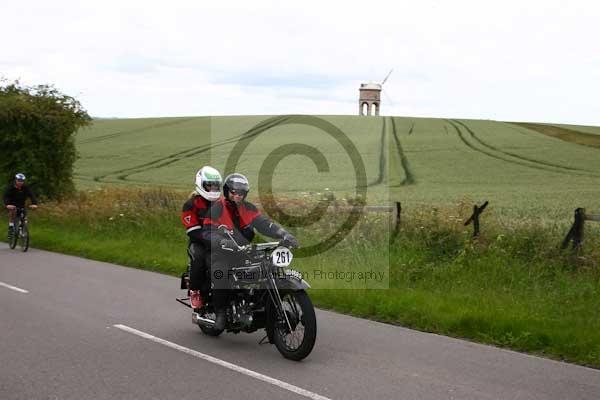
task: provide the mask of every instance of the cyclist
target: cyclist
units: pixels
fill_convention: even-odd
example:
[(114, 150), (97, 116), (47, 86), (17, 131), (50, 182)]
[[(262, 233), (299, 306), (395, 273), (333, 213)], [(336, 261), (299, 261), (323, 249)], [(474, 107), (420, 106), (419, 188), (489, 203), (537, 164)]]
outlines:
[(5, 189), (3, 196), (3, 201), (8, 213), (9, 219), (8, 236), (9, 242), (14, 232), (14, 226), (17, 208), (24, 208), (28, 197), (31, 201), (31, 208), (33, 209), (37, 208), (37, 199), (31, 190), (29, 186), (25, 184), (26, 176), (22, 173), (17, 173), (14, 178), (13, 182)]

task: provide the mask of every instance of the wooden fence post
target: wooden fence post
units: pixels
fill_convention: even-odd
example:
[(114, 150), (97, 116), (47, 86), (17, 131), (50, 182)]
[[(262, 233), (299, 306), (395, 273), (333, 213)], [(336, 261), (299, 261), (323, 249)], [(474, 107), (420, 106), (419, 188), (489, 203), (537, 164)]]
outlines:
[(485, 209), (489, 203), (490, 202), (486, 201), (485, 202), (480, 208), (476, 205), (474, 205), (473, 209), (473, 213), (469, 219), (464, 223), (464, 226), (468, 226), (472, 221), (474, 226), (473, 238), (479, 237), (480, 233), (480, 229), (479, 216)]
[[(395, 202), (395, 211), (396, 211), (394, 228), (389, 237), (389, 241), (390, 243), (394, 241), (397, 236), (398, 236), (401, 222), (401, 213), (402, 209), (401, 204), (400, 202)], [(392, 214), (394, 211), (394, 207), (390, 207), (389, 210)]]
[[(573, 240), (572, 250), (580, 250), (584, 237), (584, 226), (586, 218), (585, 208), (577, 208), (575, 211), (574, 222), (562, 243), (561, 249), (565, 249), (568, 247), (569, 241)], [(589, 219), (594, 221), (596, 216), (591, 215)]]

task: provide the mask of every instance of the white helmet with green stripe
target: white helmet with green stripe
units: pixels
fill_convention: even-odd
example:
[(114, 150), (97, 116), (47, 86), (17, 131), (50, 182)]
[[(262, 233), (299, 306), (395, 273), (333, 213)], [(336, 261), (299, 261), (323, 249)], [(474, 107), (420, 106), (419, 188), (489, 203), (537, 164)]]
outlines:
[(197, 172), (195, 180), (196, 188), (196, 193), (209, 201), (215, 201), (219, 199), (221, 195), (221, 190), (222, 178), (220, 174), (216, 169), (209, 166), (204, 166)]

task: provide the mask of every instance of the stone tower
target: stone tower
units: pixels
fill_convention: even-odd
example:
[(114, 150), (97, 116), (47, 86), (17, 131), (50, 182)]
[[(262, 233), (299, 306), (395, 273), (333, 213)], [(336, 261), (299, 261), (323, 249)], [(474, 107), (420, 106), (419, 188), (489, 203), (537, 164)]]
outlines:
[(380, 111), (380, 97), (382, 88), (382, 84), (372, 83), (361, 83), (359, 90), (359, 115), (374, 115), (378, 116)]

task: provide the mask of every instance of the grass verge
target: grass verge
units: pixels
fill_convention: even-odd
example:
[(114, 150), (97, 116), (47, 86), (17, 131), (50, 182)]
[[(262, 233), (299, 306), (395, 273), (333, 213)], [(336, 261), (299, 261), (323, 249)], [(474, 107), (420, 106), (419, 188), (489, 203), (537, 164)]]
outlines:
[[(584, 253), (561, 253), (557, 248), (566, 227), (560, 226), (510, 224), (500, 219), (487, 222), (485, 236), (474, 242), (461, 225), (470, 209), (463, 204), (457, 204), (445, 210), (435, 209), (403, 216), (403, 226), (398, 236), (390, 243), (385, 236), (366, 234), (356, 236), (362, 242), (354, 247), (352, 258), (367, 263), (389, 256), (389, 290), (351, 289), (312, 289), (310, 294), (316, 306), (426, 331), (463, 338), (600, 368), (600, 244), (595, 231), (588, 235)], [(162, 190), (138, 191), (112, 189), (81, 193), (68, 202), (49, 204), (35, 213), (30, 213), (32, 246), (177, 276), (184, 270), (187, 262), (185, 234), (179, 221), (179, 210), (186, 194)], [(342, 269), (344, 263), (332, 251), (319, 256), (319, 263)], [(366, 222), (381, 225), (381, 220)]]

